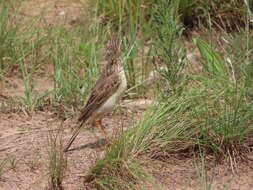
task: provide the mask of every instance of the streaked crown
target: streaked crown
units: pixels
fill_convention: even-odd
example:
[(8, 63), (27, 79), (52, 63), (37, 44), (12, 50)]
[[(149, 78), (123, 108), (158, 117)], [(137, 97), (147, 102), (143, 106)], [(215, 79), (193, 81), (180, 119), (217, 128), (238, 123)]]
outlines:
[(110, 40), (107, 45), (106, 54), (106, 58), (107, 64), (113, 65), (118, 63), (122, 61), (119, 60), (120, 54), (120, 40), (118, 38), (114, 38)]

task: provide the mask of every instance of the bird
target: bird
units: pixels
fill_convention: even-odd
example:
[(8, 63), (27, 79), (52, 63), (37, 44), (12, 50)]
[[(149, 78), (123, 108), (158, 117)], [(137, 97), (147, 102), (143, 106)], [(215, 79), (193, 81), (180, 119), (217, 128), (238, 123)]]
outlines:
[(105, 58), (106, 64), (101, 73), (101, 75), (94, 85), (88, 98), (86, 104), (82, 110), (78, 120), (80, 124), (74, 131), (72, 136), (69, 140), (64, 150), (66, 153), (78, 135), (84, 124), (92, 124), (100, 128), (105, 137), (106, 141), (109, 142), (107, 134), (104, 127), (102, 123), (102, 119), (106, 113), (111, 112), (122, 96), (124, 92), (127, 88), (127, 81), (124, 69), (123, 61), (120, 58), (120, 39), (110, 39), (107, 45)]

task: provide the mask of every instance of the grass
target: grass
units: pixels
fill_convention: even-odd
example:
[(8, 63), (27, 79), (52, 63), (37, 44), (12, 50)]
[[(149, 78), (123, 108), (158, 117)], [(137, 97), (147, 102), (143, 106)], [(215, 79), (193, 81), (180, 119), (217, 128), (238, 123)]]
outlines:
[[(191, 0), (181, 0), (176, 2), (178, 3), (177, 12), (179, 13), (181, 22), (188, 28), (203, 25), (207, 26), (214, 25), (223, 29), (227, 31), (233, 31), (238, 29), (238, 26), (247, 26), (247, 21), (246, 17), (247, 7), (251, 7), (253, 4), (251, 0), (242, 1), (240, 0), (217, 0), (213, 1)], [(153, 16), (151, 11), (154, 4), (158, 4), (162, 1), (158, 0), (150, 0), (144, 1), (138, 0), (134, 2), (123, 0), (117, 1), (117, 3), (113, 0), (108, 0), (104, 1), (99, 1), (98, 6), (98, 10), (104, 23), (113, 23), (114, 26), (119, 28), (120, 31), (126, 28), (130, 30), (137, 27), (140, 25), (139, 30), (152, 31), (149, 27), (150, 27), (149, 18)], [(168, 3), (172, 3), (174, 1), (167, 1)], [(252, 11), (252, 8), (250, 8), (247, 10)]]
[(208, 171), (207, 165), (204, 153), (200, 151), (199, 158), (195, 158), (194, 163), (196, 170), (197, 175), (200, 187), (197, 189), (210, 190), (211, 190), (215, 188), (215, 185), (213, 177)]
[[(12, 69), (14, 66), (17, 59), (17, 51), (16, 53), (14, 46), (15, 48), (16, 40), (18, 39), (17, 32), (17, 28), (18, 27), (13, 24), (15, 17), (15, 12), (14, 10), (14, 14), (10, 15), (10, 11), (13, 11), (13, 7), (12, 7), (7, 3), (5, 1), (1, 1), (1, 5), (0, 10), (1, 14), (0, 15), (0, 41), (2, 45), (1, 44), (0, 51), (0, 65), (1, 71), (0, 76), (3, 76), (7, 71)], [(7, 62), (7, 64), (3, 63)]]
[(9, 156), (7, 157), (2, 160), (1, 159), (0, 166), (0, 180), (2, 176), (10, 170), (13, 170), (15, 172), (17, 171), (18, 163), (17, 159), (15, 157)]
[(0, 162), (0, 177), (3, 176), (3, 175), (5, 171), (4, 170), (5, 165), (6, 166), (8, 162), (8, 158), (5, 159)]
[(179, 6), (179, 2), (174, 2), (172, 3), (168, 1), (161, 1), (159, 6), (155, 6), (153, 14), (153, 26), (155, 29), (153, 36), (154, 36), (154, 55), (155, 63), (157, 64), (156, 69), (161, 77), (164, 79), (163, 88), (160, 88), (167, 91), (165, 93), (159, 92), (159, 94), (165, 94), (176, 93), (180, 93), (182, 85), (184, 84), (185, 77), (181, 74), (187, 62), (185, 58), (185, 49), (181, 46), (176, 44), (180, 44), (179, 40), (178, 40), (181, 35), (182, 37), (183, 28), (181, 24), (180, 24), (178, 12)]
[[(135, 144), (137, 140), (142, 140), (143, 136), (139, 136), (136, 130), (134, 130), (138, 128), (133, 128), (133, 130), (130, 130), (122, 135), (114, 141), (112, 147), (109, 148), (104, 158), (96, 163), (96, 164), (92, 169), (87, 177), (86, 182), (92, 182), (93, 187), (104, 189), (139, 189), (141, 185), (140, 181), (141, 182), (147, 183), (147, 181), (152, 184), (154, 179), (148, 174), (143, 166), (148, 164), (138, 159), (137, 154), (138, 148), (139, 144)], [(135, 132), (136, 136), (133, 135)]]
[[(131, 164), (143, 160), (148, 156), (148, 160), (164, 158), (171, 153), (192, 149), (199, 146), (207, 154), (213, 154), (218, 162), (227, 158), (232, 168), (237, 164), (233, 160), (240, 158), (245, 159), (247, 152), (243, 146), (253, 132), (252, 123), (252, 111), (251, 109), (252, 103), (244, 88), (232, 83), (234, 81), (226, 81), (225, 74), (222, 70), (226, 65), (211, 65), (204, 65), (213, 72), (207, 72), (213, 78), (206, 78), (202, 76), (191, 76), (197, 84), (180, 94), (170, 95), (165, 102), (158, 103), (148, 110), (140, 123), (136, 126), (130, 129), (118, 139), (107, 153), (104, 159), (98, 162), (91, 172), (95, 175), (95, 183), (97, 185), (105, 180), (107, 184), (111, 184), (115, 185), (115, 183), (110, 175), (121, 177), (117, 181), (125, 181), (124, 179), (126, 170), (124, 166), (128, 162), (128, 169), (132, 168)], [(103, 189), (107, 189), (107, 186), (99, 186)], [(143, 165), (138, 166), (145, 171)], [(216, 54), (211, 54), (215, 57), (211, 60), (215, 60)], [(117, 175), (113, 171), (123, 174)], [(120, 182), (117, 186), (123, 186)], [(135, 182), (133, 180), (129, 183)], [(201, 45), (207, 45), (206, 43)], [(224, 62), (219, 63), (224, 64)]]
[[(144, 84), (147, 79), (148, 75), (150, 71), (150, 48), (147, 52), (145, 48), (145, 43), (146, 39), (150, 38), (152, 31), (150, 27), (150, 20), (146, 19), (146, 15), (150, 12), (147, 6), (143, 6), (142, 0), (132, 1), (119, 1), (109, 0), (103, 1), (99, 0), (97, 3), (97, 10), (98, 16), (103, 24), (107, 27), (109, 26), (112, 30), (116, 30), (118, 34), (123, 40), (123, 46), (122, 48), (123, 54), (128, 54), (125, 58), (124, 62), (126, 75), (129, 89), (131, 89), (128, 94), (130, 98), (145, 96), (144, 92), (145, 88)], [(147, 4), (151, 5), (153, 1), (146, 1)]]
[(42, 100), (45, 95), (40, 93), (39, 95), (35, 93), (35, 86), (33, 78), (40, 68), (43, 67), (42, 62), (47, 58), (41, 54), (43, 46), (45, 45), (46, 38), (42, 31), (36, 23), (41, 22), (40, 18), (34, 18), (30, 23), (23, 26), (19, 22), (19, 24), (16, 23), (18, 19), (19, 14), (18, 5), (19, 2), (15, 1), (3, 2), (1, 1), (0, 7), (2, 10), (0, 16), (1, 33), (0, 62), (1, 67), (0, 74), (1, 79), (5, 79), (6, 76), (13, 76), (13, 72), (17, 70), (20, 71), (23, 79), (25, 88), (24, 95), (21, 99), (23, 105), (27, 111), (31, 112), (40, 104)]
[(49, 148), (48, 153), (48, 165), (49, 185), (49, 189), (56, 190), (62, 190), (64, 189), (63, 184), (62, 185), (67, 165), (67, 160), (66, 156), (63, 151), (63, 141), (62, 130), (61, 132), (59, 128), (59, 131), (53, 132), (49, 132), (48, 139), (48, 144)]
[(11, 169), (16, 172), (17, 171), (18, 161), (15, 157), (11, 157), (9, 160), (10, 166)]
[[(179, 7), (178, 1), (173, 3), (161, 0), (154, 10), (155, 41), (154, 45), (156, 61), (159, 63), (158, 72), (163, 80), (159, 86), (162, 90), (158, 90), (157, 102), (145, 113), (143, 119), (135, 126), (131, 128), (114, 142), (112, 147), (107, 152), (104, 159), (98, 162), (91, 171), (93, 175), (95, 185), (102, 189), (121, 187), (125, 189), (119, 181), (123, 181), (127, 174), (123, 175), (126, 170), (124, 166), (126, 162), (130, 165), (139, 161), (163, 158), (172, 153), (199, 148), (207, 154), (212, 154), (219, 161), (224, 159), (231, 163), (232, 169), (236, 164), (235, 160), (239, 158), (245, 159), (247, 152), (243, 146), (250, 137), (249, 134), (253, 133), (252, 122), (252, 97), (247, 95), (252, 87), (246, 88), (245, 84), (249, 84), (249, 79), (246, 74), (245, 65), (248, 65), (246, 57), (239, 62), (226, 61), (213, 47), (203, 40), (199, 39), (194, 39), (195, 44), (199, 51), (201, 56), (201, 62), (202, 72), (193, 74), (187, 72), (187, 66), (184, 60), (186, 56), (184, 50), (177, 45), (178, 41), (182, 34), (182, 28), (179, 22), (179, 16), (177, 11)], [(117, 176), (117, 185), (110, 175)], [(131, 189), (137, 189), (139, 184), (135, 184)], [(210, 185), (206, 184), (204, 189), (211, 189)], [(118, 176), (112, 171), (116, 171), (123, 174)], [(101, 181), (106, 181), (107, 186), (101, 185)], [(138, 165), (144, 171), (145, 166)], [(249, 40), (249, 33), (244, 36)], [(128, 184), (134, 183), (134, 178)], [(243, 47), (250, 49), (247, 44)], [(117, 159), (118, 164), (114, 164)], [(165, 67), (165, 69), (159, 69)]]
[[(145, 112), (140, 120), (133, 126), (113, 139), (113, 144), (105, 152), (105, 156), (95, 164), (86, 177), (86, 182), (96, 189), (144, 189), (148, 185), (155, 189), (161, 189), (160, 185), (152, 175), (153, 159), (167, 159), (171, 153), (188, 152), (192, 157), (191, 150), (196, 154), (201, 155), (201, 161), (199, 177), (204, 182), (204, 189), (212, 189), (212, 185), (208, 183), (207, 174), (204, 167), (206, 163), (204, 155), (210, 155), (217, 161), (227, 161), (233, 169), (238, 160), (245, 160), (250, 147), (245, 146), (252, 136), (253, 128), (252, 92), (253, 88), (252, 81), (253, 74), (252, 55), (252, 43), (253, 37), (250, 31), (251, 25), (251, 1), (227, 1), (220, 7), (220, 1), (205, 2), (197, 0), (177, 1), (156, 0), (144, 1), (128, 1), (98, 0), (94, 6), (94, 18), (86, 22), (89, 27), (78, 25), (70, 29), (64, 26), (49, 26), (44, 28), (40, 26), (40, 16), (23, 27), (15, 23), (19, 12), (12, 3), (0, 2), (0, 79), (11, 78), (14, 71), (20, 74), (25, 88), (24, 94), (20, 102), (20, 107), (24, 107), (30, 113), (39, 110), (45, 110), (48, 103), (51, 109), (65, 114), (67, 109), (73, 115), (82, 105), (99, 75), (103, 61), (104, 46), (111, 35), (119, 35), (122, 40), (122, 58), (124, 62), (129, 88), (125, 97), (130, 99), (144, 97), (153, 98), (154, 102)], [(62, 133), (50, 133), (48, 139), (49, 144), (48, 155), (48, 162), (49, 185), (52, 189), (63, 189), (63, 183), (66, 167), (66, 158), (62, 151)], [(208, 34), (203, 37), (199, 35), (195, 38), (189, 36), (189, 42), (199, 54), (197, 63), (187, 59), (187, 52), (189, 48), (185, 43), (184, 32), (193, 28), (200, 30), (204, 27)], [(53, 88), (44, 92), (38, 92), (40, 88), (36, 84), (35, 79), (42, 76), (52, 78)], [(146, 83), (151, 71), (156, 74), (157, 79), (152, 85)], [(212, 31), (217, 30), (221, 41), (214, 41)], [(0, 165), (0, 177), (3, 172), (4, 160)], [(1, 103), (1, 111), (6, 109), (7, 103)], [(152, 91), (155, 97), (146, 93), (147, 89)], [(9, 14), (12, 10), (16, 14)], [(65, 119), (71, 116), (65, 115)], [(198, 67), (196, 73), (194, 68)]]
[[(52, 28), (50, 27), (41, 28), (40, 24), (43, 22), (43, 15), (30, 19), (28, 24), (23, 27), (14, 23), (15, 16), (19, 14), (18, 10), (11, 7), (12, 3), (6, 3), (2, 2), (0, 8), (2, 8), (0, 24), (1, 24), (2, 42), (0, 54), (1, 65), (0, 76), (3, 80), (17, 70), (21, 72), (25, 87), (24, 94), (20, 101), (26, 111), (31, 112), (43, 107), (48, 98), (58, 103), (67, 105), (69, 107), (77, 106), (88, 94), (92, 86), (100, 72), (99, 57), (101, 45), (97, 46), (97, 41), (104, 41), (104, 37), (97, 38), (99, 32), (101, 32), (100, 26), (92, 24), (86, 36), (83, 36), (83, 28), (77, 27), (75, 32), (67, 30), (66, 27), (62, 26)], [(40, 88), (36, 84), (35, 78), (49, 75), (45, 72), (41, 72), (41, 70), (48, 70), (49, 65), (53, 65), (54, 88), (42, 93), (37, 93)], [(15, 11), (14, 16), (11, 17), (10, 10)]]

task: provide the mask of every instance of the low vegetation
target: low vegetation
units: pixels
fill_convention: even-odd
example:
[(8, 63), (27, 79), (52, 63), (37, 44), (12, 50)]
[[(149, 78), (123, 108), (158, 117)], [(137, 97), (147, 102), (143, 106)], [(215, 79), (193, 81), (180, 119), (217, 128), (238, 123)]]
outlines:
[(67, 164), (67, 160), (66, 156), (63, 151), (64, 148), (63, 145), (62, 131), (59, 129), (56, 131), (50, 131), (48, 137), (48, 171), (49, 179), (48, 188), (54, 190), (62, 190), (64, 189), (63, 184), (63, 180), (66, 172)]
[[(253, 127), (253, 93), (252, 31), (252, 1), (229, 0), (222, 3), (218, 1), (206, 1), (195, 0), (179, 1), (157, 0), (143, 1), (139, 0), (131, 1), (98, 0), (90, 3), (94, 11), (94, 18), (86, 22), (90, 24), (88, 31), (78, 24), (69, 29), (63, 26), (52, 26), (41, 27), (40, 22), (43, 18), (38, 18), (25, 27), (16, 23), (20, 15), (16, 5), (22, 2), (0, 0), (0, 83), (12, 77), (13, 72), (19, 73), (23, 80), (25, 89), (23, 97), (17, 99), (19, 106), (28, 113), (40, 110), (50, 109), (61, 113), (61, 120), (74, 115), (89, 93), (100, 72), (105, 42), (112, 37), (111, 33), (122, 37), (122, 57), (124, 61), (128, 84), (128, 89), (124, 98), (131, 99), (145, 97), (153, 100), (153, 104), (143, 113), (142, 119), (122, 133), (113, 138), (113, 143), (106, 151), (103, 159), (99, 160), (85, 177), (85, 182), (95, 189), (144, 189), (148, 185), (156, 189), (161, 189), (160, 185), (153, 176), (151, 164), (154, 166), (154, 160), (165, 160), (173, 153), (186, 152), (191, 156), (198, 154), (205, 165), (205, 155), (211, 155), (213, 161), (229, 163), (231, 168), (235, 167), (238, 161), (247, 160), (247, 155), (252, 149), (248, 142), (252, 141)], [(66, 167), (66, 158), (62, 151), (62, 134), (51, 133), (49, 137), (48, 165), (50, 189), (63, 189), (64, 174)], [(36, 77), (49, 75), (44, 71), (49, 67), (53, 68), (50, 76), (53, 80), (53, 88), (43, 93), (38, 93), (36, 83)], [(155, 80), (148, 84), (151, 74)], [(7, 104), (0, 104), (3, 109), (7, 109)], [(0, 178), (2, 171), (3, 161), (0, 165)], [(194, 30), (199, 33), (194, 35)]]

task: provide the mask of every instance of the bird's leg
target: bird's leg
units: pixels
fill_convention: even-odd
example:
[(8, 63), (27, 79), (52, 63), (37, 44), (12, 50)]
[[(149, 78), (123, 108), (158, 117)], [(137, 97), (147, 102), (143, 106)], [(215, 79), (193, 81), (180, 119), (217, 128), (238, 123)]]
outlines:
[(96, 120), (95, 123), (95, 125), (99, 127), (101, 129), (105, 130), (105, 126), (102, 124), (102, 120)]
[(95, 123), (96, 126), (99, 127), (103, 134), (105, 138), (107, 144), (110, 144), (110, 140), (109, 139), (106, 131), (104, 126), (102, 125), (102, 121), (100, 120), (96, 120)]

